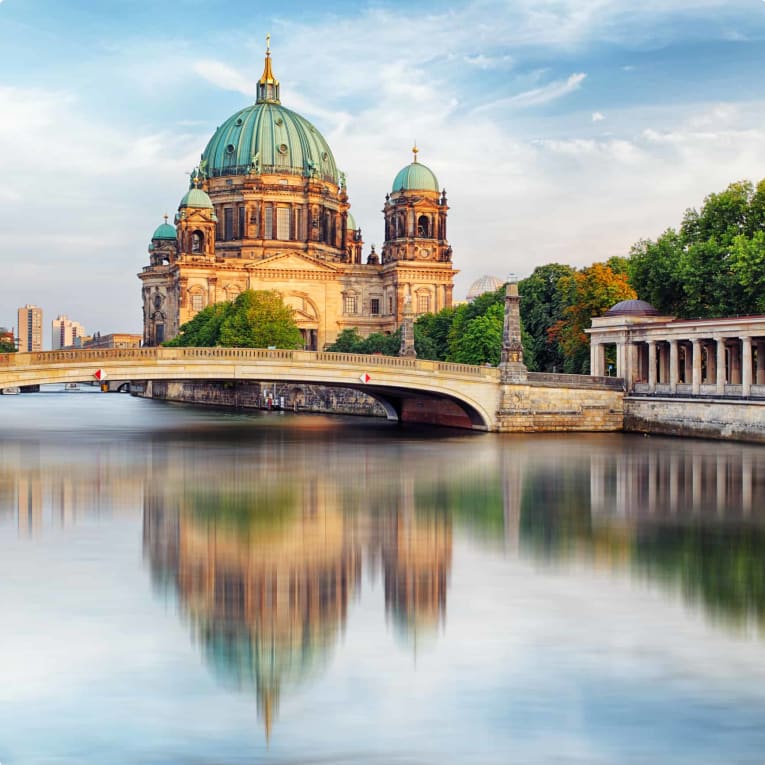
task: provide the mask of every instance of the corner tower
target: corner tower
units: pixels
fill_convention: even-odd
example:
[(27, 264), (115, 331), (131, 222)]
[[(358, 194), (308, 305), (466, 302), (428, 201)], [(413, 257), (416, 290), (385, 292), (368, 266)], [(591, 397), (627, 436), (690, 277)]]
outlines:
[(415, 316), (438, 311), (452, 304), (453, 279), (456, 272), (452, 266), (452, 250), (447, 239), (447, 219), (448, 207), (445, 190), (439, 191), (438, 180), (432, 170), (418, 160), (419, 148), (413, 147), (413, 161), (398, 172), (394, 179), (391, 193), (387, 194), (383, 211), (385, 220), (385, 239), (382, 251), (382, 260), (386, 305), (389, 314), (393, 314), (397, 325), (403, 319), (405, 298), (410, 297)]

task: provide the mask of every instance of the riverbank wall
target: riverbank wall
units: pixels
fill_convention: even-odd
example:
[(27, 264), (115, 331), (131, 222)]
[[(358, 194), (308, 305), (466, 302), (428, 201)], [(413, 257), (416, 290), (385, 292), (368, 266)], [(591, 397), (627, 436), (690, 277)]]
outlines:
[(741, 399), (731, 400), (710, 398), (704, 400), (673, 397), (646, 397), (633, 395), (624, 397), (624, 430), (628, 432), (638, 432), (655, 434), (765, 443), (765, 400), (749, 400)]
[(372, 397), (357, 390), (311, 385), (301, 385), (242, 381), (213, 383), (202, 381), (149, 381), (139, 395), (143, 397), (198, 405), (250, 409), (282, 409), (292, 411), (378, 417), (386, 417), (385, 409)]

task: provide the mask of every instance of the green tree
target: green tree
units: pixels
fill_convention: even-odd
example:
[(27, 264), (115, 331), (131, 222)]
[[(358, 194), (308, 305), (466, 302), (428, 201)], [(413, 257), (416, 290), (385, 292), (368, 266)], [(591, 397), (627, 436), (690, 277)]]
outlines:
[(504, 309), (503, 304), (495, 302), (488, 307), (485, 313), (476, 316), (464, 323), (463, 328), (459, 335), (455, 337), (452, 345), (451, 360), (459, 363), (470, 364), (481, 364), (490, 363), (495, 366), (500, 360), (502, 344)]
[(520, 281), (518, 287), (521, 298), (520, 311), (524, 335), (524, 361), (530, 370), (547, 372), (558, 371), (564, 369), (565, 359), (563, 351), (556, 339), (549, 334), (550, 329), (564, 318), (564, 311), (567, 306), (567, 294), (561, 288), (560, 282), (563, 277), (571, 277), (575, 271), (571, 266), (554, 263), (537, 267), (528, 278)]
[(249, 290), (242, 293), (232, 302), (226, 301), (208, 306), (197, 314), (193, 319), (182, 326), (179, 335), (164, 345), (173, 346), (211, 346), (263, 348), (273, 346), (280, 348), (301, 348), (303, 344), (302, 334), (295, 323), (293, 310), (284, 304), (280, 295), (274, 291), (257, 291)]
[(741, 235), (734, 239), (732, 247), (731, 265), (733, 273), (743, 293), (742, 307), (746, 309), (741, 313), (765, 313), (765, 231), (760, 230), (754, 233), (751, 238)]
[(0, 353), (15, 353), (17, 349), (16, 348), (14, 343), (9, 341), (0, 340)]

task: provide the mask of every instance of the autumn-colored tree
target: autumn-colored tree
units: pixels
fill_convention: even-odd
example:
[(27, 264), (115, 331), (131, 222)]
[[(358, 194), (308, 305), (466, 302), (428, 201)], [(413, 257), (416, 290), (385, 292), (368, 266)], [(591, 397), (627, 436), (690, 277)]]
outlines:
[(592, 317), (601, 316), (617, 302), (637, 298), (635, 290), (629, 285), (626, 274), (615, 274), (607, 264), (596, 263), (561, 279), (560, 288), (567, 296), (568, 305), (564, 310), (564, 317), (550, 328), (550, 339), (560, 344), (565, 356), (564, 371), (576, 374), (587, 374), (589, 370), (589, 340), (584, 330), (590, 327)]

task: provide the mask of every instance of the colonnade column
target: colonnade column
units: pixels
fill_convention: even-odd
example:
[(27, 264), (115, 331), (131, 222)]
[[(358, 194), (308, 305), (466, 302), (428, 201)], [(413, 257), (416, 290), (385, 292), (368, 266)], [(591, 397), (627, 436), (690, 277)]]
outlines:
[(647, 340), (648, 352), (648, 376), (649, 392), (653, 393), (656, 389), (657, 374), (656, 355), (656, 342), (653, 340)]
[(602, 368), (599, 364), (599, 353), (602, 347), (600, 343), (596, 343), (591, 337), (590, 342), (590, 376), (602, 376)]
[(699, 394), (701, 382), (701, 345), (699, 339), (692, 339), (692, 394)]
[(672, 338), (669, 342), (670, 349), (669, 360), (669, 377), (670, 393), (676, 393), (679, 374), (678, 361), (678, 341)]
[(751, 396), (752, 376), (752, 337), (746, 336), (742, 338), (742, 356), (741, 360), (742, 368), (742, 396)]
[(723, 395), (725, 391), (726, 375), (725, 352), (726, 343), (725, 338), (719, 337), (714, 339), (717, 343), (716, 362), (716, 392)]

